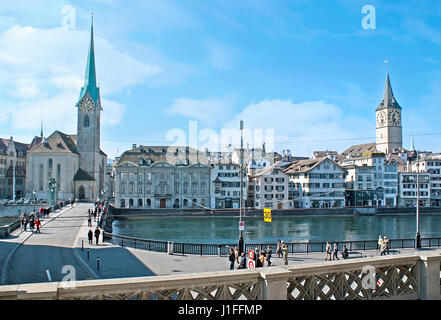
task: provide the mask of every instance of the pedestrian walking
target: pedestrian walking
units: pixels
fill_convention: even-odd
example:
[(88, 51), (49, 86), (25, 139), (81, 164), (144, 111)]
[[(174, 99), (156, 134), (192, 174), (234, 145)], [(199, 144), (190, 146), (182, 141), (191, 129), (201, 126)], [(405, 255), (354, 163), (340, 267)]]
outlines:
[(101, 233), (99, 228), (97, 226), (95, 230), (96, 245), (98, 245), (100, 233)]
[(385, 235), (384, 238), (384, 240), (383, 241), (386, 246), (386, 253), (389, 254), (390, 244), (390, 242), (389, 237), (388, 239)]
[(235, 254), (233, 249), (231, 247), (230, 249), (230, 253), (229, 257), (230, 265), (230, 270), (234, 270)]
[(264, 267), (265, 257), (266, 255), (265, 251), (261, 251), (260, 254), (259, 260), (260, 264), (259, 262), (258, 267)]
[(88, 220), (88, 227), (92, 227), (92, 221), (91, 216), (89, 213)]
[(34, 227), (35, 223), (34, 218), (32, 215), (29, 222), (29, 224), (32, 234), (34, 231)]
[(25, 219), (26, 215), (26, 213), (22, 212), (24, 213), (21, 213), (20, 217), (21, 229), (23, 230), (25, 229), (24, 226)]
[(387, 246), (386, 243), (383, 242), (380, 249), (380, 253), (381, 257), (382, 255), (386, 255)]
[(248, 268), (246, 266), (246, 257), (244, 251), (241, 255), (240, 259), (240, 263), (239, 264), (238, 269), (244, 269)]
[(239, 264), (239, 251), (237, 247), (234, 248), (235, 257), (235, 261)]
[(283, 256), (284, 264), (287, 265), (288, 265), (288, 248), (284, 241), (282, 239), (281, 244), (281, 249)]
[(272, 250), (270, 245), (268, 245), (267, 250), (266, 258), (268, 265), (269, 266), (270, 266), (272, 262), (271, 261), (272, 254)]
[(88, 234), (88, 238), (89, 244), (93, 244), (93, 233), (91, 229), (89, 229)]
[(277, 245), (276, 252), (278, 256), (278, 258), (280, 258), (282, 253), (281, 246), (281, 241), (279, 238), (277, 241)]
[(29, 217), (25, 216), (24, 227), (24, 231), (27, 231), (27, 226), (29, 222)]
[(378, 248), (381, 252), (381, 247), (383, 243), (383, 240), (381, 235), (380, 234), (378, 241)]
[(259, 249), (257, 248), (256, 247), (254, 251), (254, 255), (253, 259), (255, 263), (256, 268), (258, 263), (257, 261), (258, 261), (260, 256)]
[(36, 233), (41, 233), (40, 230), (41, 223), (39, 218), (37, 218), (35, 222), (36, 229)]
[(342, 253), (342, 258), (345, 259), (349, 258), (348, 257), (348, 250), (345, 244), (343, 247), (343, 249), (341, 255)]
[(337, 243), (334, 243), (334, 249), (332, 255), (332, 260), (335, 260), (335, 257), (338, 261), (339, 260), (338, 255), (338, 247)]
[(325, 257), (325, 261), (328, 260), (328, 257), (330, 261), (331, 259), (331, 246), (329, 242), (327, 242), (326, 247)]

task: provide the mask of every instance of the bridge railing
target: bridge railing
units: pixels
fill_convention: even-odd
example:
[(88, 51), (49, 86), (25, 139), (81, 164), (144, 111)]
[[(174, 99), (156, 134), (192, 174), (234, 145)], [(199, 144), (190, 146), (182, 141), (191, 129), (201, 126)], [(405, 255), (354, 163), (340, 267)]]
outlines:
[[(174, 254), (218, 255), (225, 256), (229, 254), (229, 249), (239, 246), (237, 243), (233, 244), (228, 243), (216, 244), (185, 243), (179, 242), (172, 242)], [(117, 235), (108, 232), (104, 232), (103, 239), (117, 245), (139, 249), (160, 252), (168, 252), (168, 241), (160, 241)], [(287, 242), (288, 254), (301, 253), (325, 253), (327, 242)], [(335, 242), (337, 245), (340, 252), (345, 244), (349, 251), (379, 250), (378, 240), (358, 240), (356, 241), (338, 241), (330, 242), (332, 251)], [(415, 239), (390, 239), (390, 250), (398, 249), (415, 248)], [(245, 252), (258, 248), (261, 251), (266, 251), (269, 244), (273, 253), (276, 254), (277, 242), (268, 242), (266, 243), (245, 243)], [(422, 247), (441, 247), (441, 237), (437, 238), (422, 238), (421, 243)]]
[[(95, 300), (259, 300), (367, 300), (406, 299), (410, 300), (421, 299), (441, 299), (440, 288), (440, 270), (441, 258), (440, 254), (422, 255), (415, 254), (411, 255), (390, 256), (382, 258), (365, 258), (354, 261), (343, 260), (309, 264), (299, 264), (292, 266), (239, 270), (185, 274), (174, 274), (166, 276), (142, 277), (58, 282), (38, 283), (0, 286), (0, 299), (15, 300), (47, 299), (70, 300), (74, 299)], [(369, 272), (364, 271), (367, 266)]]

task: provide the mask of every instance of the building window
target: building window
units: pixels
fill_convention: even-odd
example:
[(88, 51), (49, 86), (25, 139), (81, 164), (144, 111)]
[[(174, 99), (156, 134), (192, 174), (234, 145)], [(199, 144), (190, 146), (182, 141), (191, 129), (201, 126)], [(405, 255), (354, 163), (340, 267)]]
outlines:
[(52, 159), (49, 159), (48, 162), (48, 179), (52, 177), (52, 169), (53, 163)]
[(142, 199), (138, 199), (138, 207), (142, 207), (143, 205), (143, 200)]
[(43, 191), (44, 187), (44, 168), (43, 164), (40, 164), (39, 169), (39, 190), (42, 191)]
[(57, 185), (58, 191), (60, 190), (61, 182), (61, 166), (59, 163), (57, 166)]
[(84, 118), (84, 128), (88, 128), (90, 125), (90, 120), (88, 115), (87, 114)]

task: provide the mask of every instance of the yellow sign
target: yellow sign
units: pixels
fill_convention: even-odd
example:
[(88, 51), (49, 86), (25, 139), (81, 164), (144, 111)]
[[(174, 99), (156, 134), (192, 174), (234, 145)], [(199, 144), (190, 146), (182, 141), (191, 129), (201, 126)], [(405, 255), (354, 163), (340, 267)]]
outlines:
[(264, 208), (264, 221), (267, 222), (272, 222), (271, 209), (268, 209)]

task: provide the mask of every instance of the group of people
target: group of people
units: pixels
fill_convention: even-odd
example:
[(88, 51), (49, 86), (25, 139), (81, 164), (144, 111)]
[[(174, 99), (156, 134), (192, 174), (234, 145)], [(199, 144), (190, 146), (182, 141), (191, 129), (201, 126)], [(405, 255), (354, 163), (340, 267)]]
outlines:
[[(265, 266), (265, 260), (268, 267), (272, 265), (272, 261), (271, 261), (273, 253), (271, 245), (268, 245), (266, 250), (260, 250), (257, 248), (255, 248), (253, 258), (254, 264), (256, 268), (260, 268)], [(230, 262), (230, 270), (234, 270), (236, 262), (238, 264), (237, 269), (247, 269), (247, 263), (246, 254), (242, 252), (239, 258), (239, 251), (237, 247), (233, 248), (235, 249), (230, 248), (229, 260)], [(284, 241), (278, 240), (276, 252), (280, 258), (282, 254), (285, 266), (288, 264), (288, 247)]]
[(88, 234), (88, 242), (89, 244), (93, 244), (93, 237), (95, 234), (96, 241), (96, 245), (98, 245), (99, 241), (99, 237), (101, 232), (99, 228), (98, 229), (98, 225), (93, 233), (92, 229), (89, 229)]
[[(334, 243), (333, 248), (329, 242), (328, 241), (326, 245), (325, 256), (325, 261), (328, 260), (336, 260), (334, 259), (340, 260), (338, 257), (338, 244), (336, 243)], [(343, 248), (341, 253), (342, 259), (347, 259), (349, 255), (346, 245), (343, 245)]]
[(390, 243), (390, 239), (387, 238), (387, 236), (384, 236), (384, 240), (380, 234), (378, 242), (378, 246), (380, 251), (380, 255), (386, 255), (386, 253), (389, 254)]
[(27, 231), (28, 224), (31, 232), (34, 233), (34, 229), (35, 229), (35, 233), (41, 233), (40, 229), (41, 225), (41, 220), (40, 222), (39, 214), (37, 214), (37, 218), (34, 213), (32, 213), (28, 216), (26, 213), (22, 213), (20, 217), (21, 224), (22, 228), (23, 231)]

